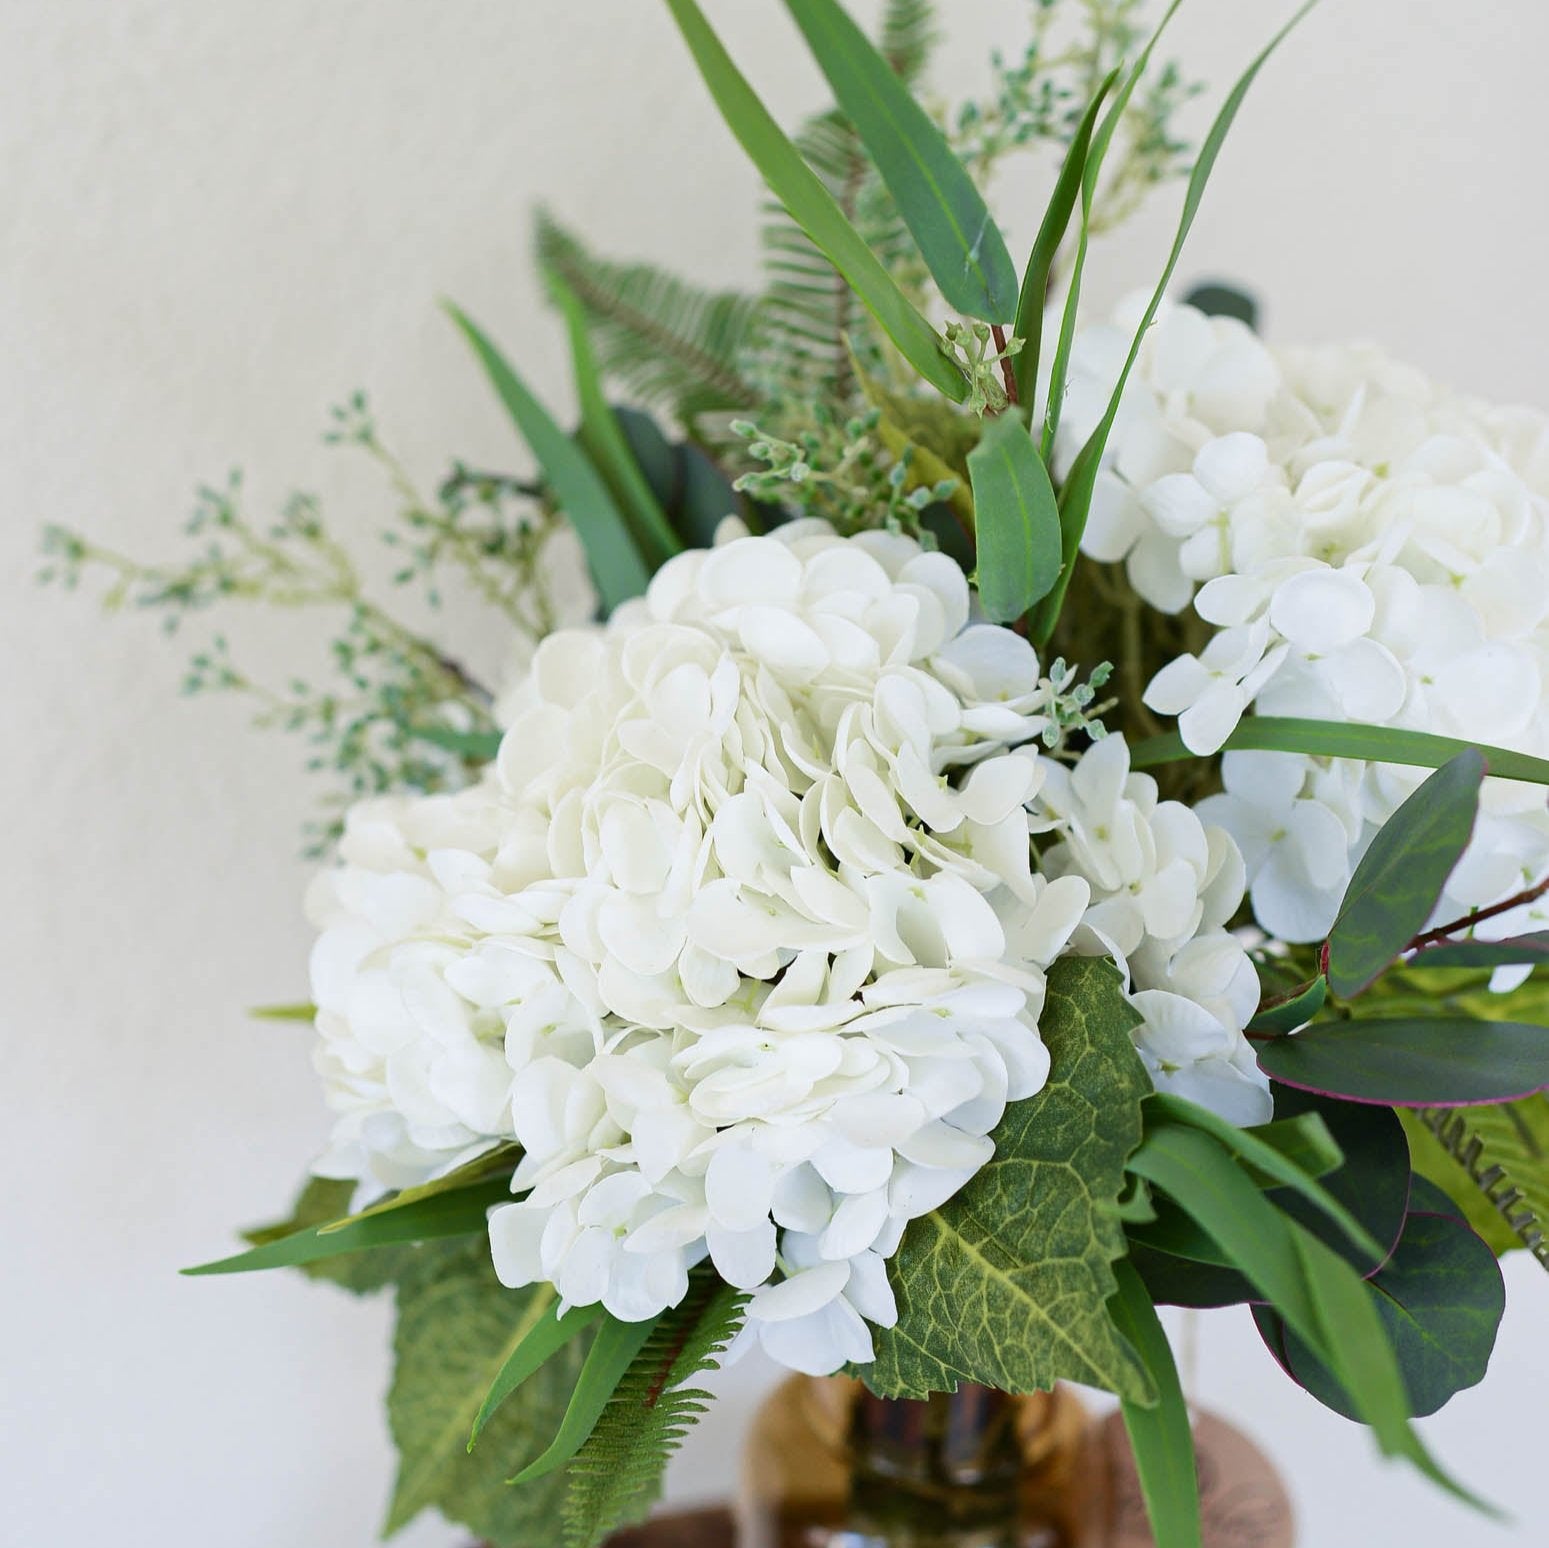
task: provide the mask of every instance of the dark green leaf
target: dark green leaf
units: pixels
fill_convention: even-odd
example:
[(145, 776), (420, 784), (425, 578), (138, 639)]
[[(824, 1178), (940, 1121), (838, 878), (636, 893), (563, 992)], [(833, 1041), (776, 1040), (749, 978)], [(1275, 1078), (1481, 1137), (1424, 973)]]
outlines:
[(192, 1276), (246, 1272), (307, 1264), (323, 1259), (382, 1246), (479, 1233), (485, 1230), (488, 1209), (509, 1199), (508, 1179), (500, 1179), (431, 1197), (384, 1214), (358, 1218), (339, 1229), (307, 1228), (267, 1242), (246, 1252), (181, 1271)]
[(545, 481), (582, 542), (604, 609), (610, 611), (620, 603), (644, 592), (650, 572), (635, 546), (625, 522), (600, 475), (554, 420), (485, 334), (456, 307), (448, 307), (451, 316), (468, 339), (500, 397), (539, 464)]
[[(1285, 751), (1330, 758), (1349, 758), (1421, 767), (1438, 767), (1471, 748), (1485, 756), (1489, 776), (1549, 785), (1549, 762), (1486, 744), (1435, 735), (1372, 725), (1299, 718), (1253, 716), (1242, 721), (1225, 743), (1224, 751), (1245, 750)], [(1132, 751), (1132, 768), (1148, 768), (1195, 757), (1174, 732), (1139, 742)]]
[(1431, 917), (1450, 875), (1472, 838), (1486, 762), (1471, 748), (1438, 769), (1406, 800), (1376, 834), (1356, 870), (1329, 935), (1325, 972), (1333, 992), (1349, 999), (1362, 992), (1394, 962)]
[(875, 1334), (877, 1361), (861, 1373), (871, 1389), (885, 1396), (923, 1397), (968, 1380), (1015, 1393), (1046, 1389), (1057, 1379), (1078, 1380), (1144, 1403), (1154, 1397), (1149, 1379), (1114, 1329), (1105, 1306), (1114, 1289), (1111, 1264), (1125, 1252), (1118, 1202), (1126, 1187), (1125, 1160), (1141, 1135), (1140, 1101), (1151, 1086), (1130, 1039), (1137, 1020), (1113, 964), (1099, 959), (1064, 958), (1051, 968), (1040, 1030), (1053, 1058), (1049, 1081), (1039, 1094), (1011, 1105), (995, 1134), (996, 1156), (945, 1206), (911, 1224), (888, 1270), (899, 1304), (899, 1323)]
[(1405, 966), (1411, 968), (1489, 968), (1518, 965), (1542, 966), (1549, 963), (1549, 932), (1538, 932), (1527, 935), (1494, 942), (1475, 939), (1449, 941), (1426, 947), (1406, 960)]
[(1116, 1325), (1138, 1353), (1158, 1392), (1158, 1402), (1150, 1407), (1122, 1400), (1121, 1410), (1131, 1445), (1156, 1548), (1202, 1548), (1202, 1531), (1197, 1464), (1188, 1409), (1170, 1347), (1143, 1280), (1127, 1261), (1114, 1265), (1119, 1288), (1109, 1306)]
[(992, 622), (1007, 623), (1024, 615), (1055, 583), (1061, 560), (1059, 512), (1050, 478), (1027, 428), (1015, 414), (1004, 413), (990, 423), (978, 445), (967, 455), (974, 503), (978, 561), (976, 580), (984, 612)]
[(1327, 980), (1320, 976), (1293, 994), (1263, 1006), (1248, 1026), (1249, 1033), (1264, 1032), (1280, 1034), (1291, 1032), (1304, 1025), (1320, 1010), (1326, 1001), (1328, 989)]
[(920, 375), (954, 401), (962, 401), (968, 394), (968, 379), (944, 351), (943, 340), (908, 299), (855, 229), (821, 180), (804, 161), (732, 62), (695, 0), (665, 0), (722, 115), (780, 202), (850, 285), (900, 351)]
[(974, 183), (940, 131), (889, 64), (836, 0), (785, 0), (842, 109), (861, 138), (948, 305), (966, 315), (1004, 324), (1014, 317), (1017, 301), (1017, 277), (1004, 241)]
[(1323, 1023), (1258, 1046), (1260, 1067), (1281, 1083), (1348, 1100), (1398, 1107), (1449, 1106), (1504, 1102), (1549, 1088), (1549, 1028), (1528, 1024), (1441, 1016), (1434, 1018), (1372, 1018)]
[(1233, 286), (1216, 283), (1204, 283), (1196, 286), (1185, 295), (1184, 303), (1195, 308), (1208, 316), (1232, 318), (1245, 324), (1250, 330), (1258, 331), (1259, 305), (1252, 295)]
[(587, 1441), (610, 1398), (650, 1336), (658, 1319), (627, 1323), (607, 1314), (593, 1341), (554, 1439), (544, 1452), (509, 1481), (518, 1486), (547, 1476), (565, 1465)]
[[(308, 1278), (325, 1281), (358, 1295), (372, 1294), (395, 1282), (417, 1257), (443, 1245), (391, 1244), (343, 1257), (333, 1257), (295, 1265)], [(350, 1180), (309, 1177), (299, 1195), (289, 1220), (242, 1232), (243, 1239), (256, 1248), (335, 1221), (347, 1212), (357, 1185)]]
[(374, 1218), (450, 1192), (498, 1178), (508, 1184), (522, 1152), (516, 1143), (502, 1142), (450, 1172), (422, 1184), (395, 1192), (364, 1210), (321, 1226), (321, 1234), (327, 1236), (347, 1229), (356, 1222)]
[[(1369, 1282), (1377, 1292), (1376, 1307), (1400, 1365), (1412, 1415), (1419, 1418), (1438, 1411), (1454, 1394), (1483, 1380), (1504, 1307), (1504, 1286), (1494, 1254), (1460, 1216), (1444, 1193), (1419, 1179), (1403, 1234), (1391, 1258)], [(1323, 1403), (1348, 1418), (1357, 1418), (1354, 1404), (1337, 1379), (1271, 1309), (1257, 1306), (1253, 1313), (1262, 1337), (1290, 1375)]]
[(501, 1405), (560, 1350), (598, 1321), (602, 1314), (602, 1307), (573, 1308), (563, 1316), (559, 1315), (559, 1301), (551, 1286), (539, 1286), (532, 1292), (521, 1321), (513, 1335), (509, 1354), (497, 1372), (472, 1424), (467, 1441), (467, 1450), (472, 1451), (482, 1431)]
[(1216, 1309), (1252, 1302), (1255, 1292), (1244, 1276), (1236, 1271), (1176, 1256), (1132, 1239), (1129, 1259), (1146, 1284), (1148, 1292), (1155, 1303), (1194, 1309)]

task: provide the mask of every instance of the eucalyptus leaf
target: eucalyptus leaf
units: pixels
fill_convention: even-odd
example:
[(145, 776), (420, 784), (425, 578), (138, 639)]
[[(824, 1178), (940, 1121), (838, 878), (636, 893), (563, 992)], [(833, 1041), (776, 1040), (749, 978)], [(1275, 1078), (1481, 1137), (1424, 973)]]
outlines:
[(1051, 479), (1027, 428), (1017, 415), (1006, 413), (992, 421), (967, 459), (972, 486), (978, 554), (976, 579), (981, 605), (990, 621), (1004, 624), (1022, 616), (1054, 585), (1061, 563), (1060, 517)]
[(501, 399), (540, 466), (545, 481), (580, 538), (605, 611), (645, 591), (650, 573), (605, 483), (582, 451), (573, 444), (491, 341), (464, 313), (449, 305), (448, 312), (469, 341)]
[(1259, 317), (1259, 304), (1251, 294), (1235, 286), (1218, 282), (1197, 284), (1184, 296), (1184, 303), (1212, 317), (1226, 317), (1241, 322), (1252, 331), (1258, 331)]
[[(1420, 767), (1438, 767), (1471, 748), (1484, 756), (1489, 776), (1549, 785), (1549, 761), (1482, 743), (1381, 726), (1303, 718), (1255, 716), (1243, 720), (1225, 742), (1223, 751), (1246, 750), (1283, 751), (1328, 758), (1347, 758)], [(1132, 750), (1132, 768), (1143, 769), (1195, 758), (1176, 732), (1142, 740)]]
[(1471, 748), (1452, 759), (1425, 780), (1378, 831), (1358, 865), (1328, 937), (1325, 971), (1332, 991), (1348, 999), (1362, 992), (1397, 958), (1431, 918), (1448, 879), (1472, 838), (1486, 762)]
[(1249, 1033), (1264, 1032), (1282, 1034), (1294, 1031), (1311, 1020), (1327, 1001), (1328, 981), (1320, 975), (1294, 993), (1262, 1006), (1247, 1028)]
[(942, 1208), (912, 1223), (888, 1269), (898, 1302), (898, 1324), (875, 1332), (876, 1361), (859, 1374), (880, 1395), (918, 1398), (955, 1388), (964, 1379), (1016, 1393), (1043, 1390), (1062, 1378), (1097, 1386), (1142, 1403), (1155, 1399), (1151, 1381), (1117, 1332), (1105, 1305), (1115, 1289), (1112, 1267), (1126, 1246), (1117, 1203), (1126, 1189), (1125, 1160), (1141, 1137), (1140, 1102), (1151, 1085), (1130, 1039), (1137, 1019), (1115, 966), (1101, 959), (1063, 958), (1052, 966), (1039, 1030), (1053, 1059), (1049, 1081), (1037, 1095), (1011, 1105), (995, 1134), (996, 1155)]
[(836, 0), (785, 0), (833, 91), (839, 106), (860, 137), (947, 304), (959, 313), (997, 323), (1011, 322), (1017, 307), (1017, 277), (1004, 240), (975, 185), (941, 132), (882, 55)]
[(1406, 959), (1405, 968), (1493, 968), (1503, 966), (1540, 966), (1549, 964), (1549, 932), (1538, 932), (1527, 935), (1496, 941), (1473, 939), (1452, 940), (1425, 947)]
[(922, 378), (955, 401), (964, 401), (970, 388), (966, 377), (946, 353), (943, 339), (908, 299), (848, 219), (833, 196), (776, 123), (728, 55), (695, 0), (665, 1), (723, 118), (780, 202), (848, 283), (882, 329)]
[(1276, 1081), (1345, 1100), (1397, 1107), (1441, 1107), (1504, 1102), (1549, 1088), (1549, 1027), (1443, 1015), (1429, 1018), (1368, 1018), (1322, 1023), (1257, 1046), (1259, 1066)]

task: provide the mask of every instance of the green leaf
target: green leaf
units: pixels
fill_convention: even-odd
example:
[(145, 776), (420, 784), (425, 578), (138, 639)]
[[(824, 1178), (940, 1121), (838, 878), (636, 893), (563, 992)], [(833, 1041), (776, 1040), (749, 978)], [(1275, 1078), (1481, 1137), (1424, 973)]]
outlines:
[(982, 607), (991, 622), (1005, 623), (1021, 617), (1050, 589), (1058, 575), (1061, 559), (1059, 512), (1049, 474), (1026, 427), (1015, 414), (1004, 413), (992, 421), (968, 459), (973, 495), (978, 558), (976, 579)]
[(476, 764), (490, 763), (497, 756), (502, 738), (500, 731), (456, 731), (446, 727), (405, 725), (403, 729), (408, 735), (439, 747)]
[[(1252, 716), (1242, 721), (1225, 743), (1223, 751), (1244, 750), (1286, 751), (1328, 758), (1348, 758), (1435, 769), (1471, 748), (1484, 756), (1489, 776), (1549, 785), (1549, 762), (1486, 744), (1380, 726), (1299, 718)], [(1132, 750), (1132, 768), (1141, 769), (1194, 758), (1175, 732), (1141, 741)]]
[(732, 62), (695, 0), (665, 0), (722, 115), (780, 202), (841, 274), (907, 360), (924, 379), (957, 402), (968, 394), (968, 379), (944, 351), (944, 341), (908, 299), (855, 229), (822, 181), (804, 161)]
[[(1318, 1), (1307, 0), (1250, 65), (1232, 89), (1200, 147), (1190, 176), (1176, 235), (1159, 280), (1146, 309), (1103, 416), (1077, 456), (1061, 489), (1060, 500), (1064, 531), (1064, 563), (1058, 583), (1040, 607), (1036, 637), (1041, 644), (1051, 637), (1076, 563), (1106, 445), (1143, 342), (1166, 293), (1203, 198), (1211, 174), (1240, 107), (1262, 67), (1284, 39)], [(1052, 432), (1046, 424), (1045, 452), (1052, 446)], [(1089, 199), (1083, 191), (1083, 234)], [(1089, 162), (1088, 178), (1096, 182)]]
[(963, 314), (998, 323), (1011, 322), (1017, 306), (1017, 277), (1006, 245), (974, 183), (940, 131), (885, 59), (836, 0), (785, 0), (838, 102), (863, 142), (948, 305)]
[(378, 1247), (479, 1233), (485, 1230), (488, 1209), (509, 1199), (508, 1179), (498, 1178), (490, 1182), (431, 1197), (384, 1214), (354, 1220), (336, 1230), (331, 1228), (341, 1222), (301, 1230), (270, 1240), (243, 1253), (183, 1270), (184, 1275), (196, 1276), (246, 1272), (300, 1265)]
[(320, 1229), (320, 1234), (326, 1236), (348, 1229), (354, 1223), (384, 1215), (441, 1195), (498, 1178), (508, 1184), (521, 1154), (521, 1148), (513, 1142), (502, 1142), (450, 1172), (422, 1184), (400, 1190), (359, 1212), (325, 1224)]
[(1528, 935), (1497, 941), (1470, 939), (1449, 941), (1426, 947), (1405, 960), (1405, 968), (1493, 968), (1501, 966), (1529, 965), (1536, 967), (1549, 964), (1549, 932), (1537, 932)]
[(1393, 963), (1431, 918), (1448, 879), (1472, 837), (1486, 764), (1478, 752), (1469, 748), (1429, 776), (1378, 831), (1353, 875), (1328, 939), (1325, 973), (1333, 992), (1349, 999), (1359, 994)]
[(1521, 1023), (1440, 1016), (1432, 1018), (1371, 1018), (1323, 1023), (1258, 1046), (1259, 1067), (1281, 1083), (1351, 1101), (1398, 1107), (1437, 1107), (1504, 1102), (1549, 1088), (1549, 1028)]
[(290, 1004), (274, 1004), (251, 1007), (247, 1013), (251, 1018), (260, 1020), (311, 1023), (316, 1019), (317, 1007), (311, 1002)]
[(624, 1322), (606, 1313), (602, 1325), (593, 1341), (557, 1431), (547, 1449), (509, 1481), (516, 1486), (553, 1474), (572, 1458), (591, 1435), (607, 1403), (648, 1340), (659, 1318), (638, 1322)]
[(523, 1387), (522, 1401), (508, 1404), (489, 1422), (478, 1450), (470, 1454), (465, 1443), (485, 1395), (501, 1368), (549, 1303), (540, 1289), (510, 1290), (499, 1284), (490, 1263), (488, 1243), (482, 1238), (407, 1274), (399, 1286), (392, 1385), (388, 1397), (388, 1419), (401, 1460), (385, 1532), (395, 1532), (426, 1508), (435, 1508), (497, 1548), (525, 1548), (553, 1541), (564, 1489), (558, 1478), (513, 1490), (505, 1482), (514, 1464), (534, 1454), (559, 1423), (584, 1358), (584, 1339), (559, 1350)]
[[(1399, 1363), (1412, 1416), (1423, 1417), (1438, 1411), (1455, 1393), (1478, 1384), (1485, 1374), (1505, 1304), (1504, 1284), (1493, 1252), (1456, 1212), (1445, 1193), (1422, 1180), (1416, 1183), (1411, 1211), (1393, 1255), (1369, 1282), (1377, 1292), (1376, 1307)], [(1290, 1375), (1323, 1403), (1348, 1418), (1357, 1418), (1353, 1401), (1333, 1375), (1271, 1309), (1256, 1306), (1254, 1316), (1262, 1337)]]
[(1122, 1261), (1114, 1266), (1119, 1289), (1109, 1305), (1115, 1324), (1138, 1353), (1157, 1390), (1159, 1399), (1153, 1408), (1121, 1400), (1121, 1412), (1129, 1436), (1156, 1548), (1203, 1548), (1197, 1463), (1188, 1409), (1170, 1346), (1143, 1281), (1130, 1263)]
[[(295, 1265), (308, 1278), (328, 1282), (359, 1296), (374, 1293), (393, 1283), (417, 1257), (432, 1251), (435, 1245), (392, 1244), (342, 1257), (333, 1257)], [(312, 1177), (307, 1180), (297, 1199), (291, 1216), (285, 1221), (244, 1231), (241, 1236), (252, 1246), (259, 1247), (332, 1222), (347, 1212), (356, 1187), (353, 1181)]]
[(645, 590), (650, 572), (635, 546), (623, 518), (598, 472), (558, 425), (485, 334), (461, 310), (449, 305), (448, 312), (471, 344), (497, 392), (539, 464), (545, 481), (582, 542), (603, 607), (608, 611)]
[(1251, 294), (1234, 286), (1218, 283), (1205, 283), (1196, 286), (1185, 295), (1184, 303), (1212, 317), (1228, 317), (1241, 322), (1251, 330), (1258, 332), (1259, 304)]
[(971, 1381), (1014, 1393), (1044, 1390), (1061, 1378), (1097, 1386), (1143, 1404), (1155, 1398), (1151, 1382), (1114, 1328), (1106, 1306), (1115, 1288), (1111, 1264), (1125, 1252), (1118, 1202), (1125, 1189), (1125, 1160), (1141, 1136), (1140, 1102), (1151, 1086), (1130, 1039), (1137, 1019), (1110, 961), (1067, 957), (1052, 966), (1040, 1030), (1053, 1058), (1049, 1082), (1039, 1094), (1011, 1105), (995, 1134), (996, 1156), (944, 1207), (912, 1223), (888, 1269), (900, 1308), (897, 1326), (876, 1332), (876, 1362), (859, 1373), (879, 1395), (919, 1398)]
[(1053, 266), (1067, 230), (1081, 185), (1098, 115), (1120, 72), (1116, 68), (1103, 80), (1087, 106), (1070, 142), (1023, 275), (1013, 333), (1025, 342), (1013, 361), (1019, 400), (1030, 412), (1035, 402), (1045, 313)]
[(715, 1368), (741, 1323), (746, 1298), (705, 1267), (695, 1273), (687, 1299), (658, 1320), (648, 1341), (612, 1394), (589, 1437), (570, 1464), (564, 1514), (565, 1548), (593, 1548), (619, 1527), (643, 1518), (660, 1493), (662, 1474), (670, 1457), (710, 1401), (710, 1393), (687, 1385), (694, 1377)]
[(711, 547), (722, 520), (738, 511), (738, 499), (730, 481), (698, 447), (687, 442), (672, 445), (649, 415), (625, 406), (613, 411), (630, 449), (679, 539), (688, 547)]
[(581, 415), (580, 436), (582, 446), (616, 498), (638, 548), (654, 570), (682, 548), (633, 455), (606, 397), (581, 303), (555, 272), (545, 275), (550, 292), (565, 321), (572, 352), (573, 369)]
[(472, 1451), (482, 1431), (504, 1402), (549, 1360), (575, 1338), (595, 1324), (602, 1314), (601, 1306), (574, 1308), (560, 1317), (558, 1299), (551, 1286), (537, 1286), (522, 1319), (521, 1335), (495, 1377), (473, 1422), (467, 1441), (467, 1450)]
[(1327, 980), (1320, 975), (1302, 988), (1290, 995), (1262, 1006), (1247, 1028), (1249, 1033), (1265, 1032), (1279, 1034), (1291, 1032), (1304, 1025), (1321, 1009), (1327, 999), (1328, 987)]

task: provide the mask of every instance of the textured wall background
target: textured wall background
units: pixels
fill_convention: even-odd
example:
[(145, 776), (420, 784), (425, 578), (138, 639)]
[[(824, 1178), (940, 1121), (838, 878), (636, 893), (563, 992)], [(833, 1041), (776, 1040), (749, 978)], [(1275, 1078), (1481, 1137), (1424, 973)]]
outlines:
[[(391, 1465), (380, 1409), (389, 1311), (281, 1277), (200, 1284), (173, 1275), (283, 1200), (324, 1132), (303, 1035), (244, 1019), (244, 1005), (302, 996), (306, 947), (295, 833), (313, 798), (292, 745), (247, 735), (238, 707), (178, 700), (179, 657), (144, 620), (104, 621), (87, 602), (32, 588), (37, 524), (65, 519), (142, 554), (172, 548), (195, 481), (243, 464), (257, 511), (298, 485), (320, 491), (344, 530), (368, 537), (383, 495), (372, 473), (317, 445), (325, 406), (362, 384), (412, 466), (429, 479), (451, 454), (509, 462), (510, 436), (434, 302), (455, 294), (564, 402), (562, 352), (527, 265), (528, 211), (543, 200), (606, 247), (673, 261), (698, 277), (736, 283), (754, 273), (754, 178), (716, 122), (659, 7), (636, 0), (0, 0), (0, 543), (5, 883), (0, 894), (4, 1244), (0, 1288), (0, 1517), (7, 1541), (147, 1548), (362, 1545), (372, 1541)], [(1533, 1), (1329, 0), (1259, 84), (1212, 187), (1183, 272), (1248, 279), (1269, 299), (1269, 331), (1284, 340), (1367, 334), (1469, 388), (1501, 398), (1549, 396), (1540, 369), (1549, 318), (1541, 154), (1549, 12)], [(1244, 1317), (1226, 1313), (1203, 1324), (1197, 1392), (1273, 1446), (1296, 1485), (1310, 1548), (1539, 1543), (1543, 1524), (1490, 1527), (1376, 1461), (1366, 1441), (1276, 1378)], [(1538, 1494), (1545, 1283), (1529, 1263), (1508, 1273), (1516, 1297), (1486, 1390), (1464, 1395), (1427, 1430), (1462, 1477), (1525, 1516)], [(818, 101), (817, 79), (774, 0), (719, 0), (708, 7), (777, 108), (792, 116)], [(1262, 0), (1190, 0), (1175, 37), (1194, 69), (1222, 88), (1287, 7)], [(685, 1454), (672, 1479), (679, 1497), (716, 1493), (767, 1373), (748, 1366), (726, 1378), (731, 1403)], [(1020, 40), (1020, 0), (946, 0), (953, 30), (937, 78), (954, 89), (975, 79), (993, 39)], [(1154, 272), (1176, 200), (1164, 200), (1102, 256), (1093, 293), (1104, 301)], [(238, 647), (300, 666), (315, 640), (273, 616), (232, 624)], [(1009, 226), (1025, 239), (1042, 189), (1004, 187)], [(417, 1548), (456, 1543), (458, 1533), (424, 1520), (400, 1540)], [(486, 661), (500, 650), (493, 635), (467, 642)]]

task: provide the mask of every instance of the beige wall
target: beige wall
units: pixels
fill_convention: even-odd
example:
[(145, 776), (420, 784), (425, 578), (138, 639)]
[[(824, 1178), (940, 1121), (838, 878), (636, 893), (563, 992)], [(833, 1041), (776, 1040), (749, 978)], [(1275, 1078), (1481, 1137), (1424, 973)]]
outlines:
[[(413, 465), (429, 478), (449, 453), (507, 460), (509, 437), (433, 302), (447, 292), (484, 317), (563, 402), (561, 351), (527, 268), (528, 210), (543, 200), (605, 244), (670, 260), (706, 280), (751, 277), (753, 178), (714, 119), (657, 4), (623, 0), (0, 0), (0, 510), (3, 874), (0, 896), (0, 1141), (6, 1161), (0, 1299), (0, 1538), (76, 1548), (302, 1548), (370, 1542), (389, 1478), (380, 1400), (388, 1313), (286, 1278), (197, 1284), (172, 1274), (284, 1199), (324, 1130), (302, 1034), (244, 1020), (244, 1005), (302, 995), (306, 942), (295, 832), (313, 797), (290, 744), (246, 735), (235, 707), (181, 702), (172, 691), (179, 657), (145, 620), (103, 621), (87, 602), (32, 588), (34, 529), (47, 518), (77, 522), (136, 552), (172, 549), (193, 481), (244, 465), (259, 510), (295, 483), (322, 490), (342, 527), (367, 542), (380, 500), (374, 479), (316, 445), (325, 405), (364, 384)], [(1549, 326), (1543, 164), (1549, 12), (1534, 0), (1329, 0), (1263, 80), (1221, 165), (1184, 268), (1254, 281), (1279, 339), (1369, 334), (1480, 393), (1549, 399), (1540, 366)], [(1366, 1441), (1278, 1380), (1240, 1314), (1205, 1323), (1197, 1391), (1273, 1445), (1297, 1483), (1312, 1548), (1542, 1542), (1543, 1526), (1486, 1527), (1374, 1459)], [(1509, 1273), (1516, 1296), (1491, 1381), (1430, 1428), (1464, 1478), (1526, 1515), (1539, 1490), (1546, 1283), (1530, 1264)], [(708, 8), (786, 114), (816, 102), (815, 80), (774, 0), (719, 0)], [(1177, 42), (1219, 87), (1286, 6), (1263, 0), (1189, 0)], [(995, 36), (1019, 36), (1020, 0), (947, 0), (953, 27), (942, 78), (967, 83)], [(1146, 279), (1166, 238), (1162, 208), (1101, 256), (1099, 294)], [(680, 1495), (711, 1493), (723, 1482), (735, 1426), (721, 1423), (699, 1437), (673, 1477)], [(239, 646), (299, 665), (309, 641), (284, 620), (260, 617), (232, 629)], [(1040, 189), (1002, 188), (1012, 230), (1025, 237)], [(728, 1379), (744, 1409), (765, 1377), (749, 1367)], [(458, 1534), (426, 1521), (402, 1541), (450, 1545)]]

